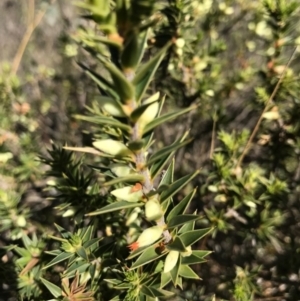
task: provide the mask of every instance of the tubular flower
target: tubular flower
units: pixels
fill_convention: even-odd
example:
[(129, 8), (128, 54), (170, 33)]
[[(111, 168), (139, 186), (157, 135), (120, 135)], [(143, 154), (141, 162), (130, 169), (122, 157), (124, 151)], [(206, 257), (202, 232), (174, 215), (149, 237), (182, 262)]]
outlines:
[(131, 251), (133, 251), (139, 248), (150, 245), (156, 241), (160, 238), (163, 232), (163, 227), (159, 226), (154, 226), (152, 227), (147, 229), (143, 231), (143, 232), (139, 237), (137, 241), (133, 243), (128, 246)]
[(180, 252), (171, 250), (173, 251), (170, 251), (166, 258), (164, 268), (164, 273), (170, 272), (175, 266), (178, 260)]
[(162, 217), (163, 213), (161, 206), (156, 195), (147, 202), (145, 206), (145, 214), (148, 221), (157, 220), (158, 220)]

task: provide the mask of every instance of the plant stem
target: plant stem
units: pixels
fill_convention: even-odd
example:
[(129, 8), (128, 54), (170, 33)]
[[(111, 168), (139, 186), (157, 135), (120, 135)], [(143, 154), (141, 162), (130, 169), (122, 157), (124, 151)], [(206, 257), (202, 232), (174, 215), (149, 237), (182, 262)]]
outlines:
[[(144, 150), (143, 149), (141, 150), (135, 154), (135, 162), (139, 173), (144, 176), (144, 182), (142, 183), (143, 189), (143, 194), (147, 194), (155, 189), (154, 188), (153, 182), (151, 178), (149, 169), (146, 166), (146, 155)], [(133, 126), (131, 139), (133, 140), (131, 141), (136, 141), (142, 139), (140, 135), (139, 126), (139, 122), (136, 122)], [(165, 244), (169, 243), (172, 239), (170, 232), (167, 229), (163, 231), (164, 240)], [(166, 227), (164, 216), (163, 216), (155, 223), (159, 226)], [(124, 74), (129, 81), (133, 80), (134, 76), (133, 72), (127, 72), (129, 73), (124, 73)], [(134, 105), (132, 105), (134, 110), (136, 105), (135, 101), (133, 101)]]

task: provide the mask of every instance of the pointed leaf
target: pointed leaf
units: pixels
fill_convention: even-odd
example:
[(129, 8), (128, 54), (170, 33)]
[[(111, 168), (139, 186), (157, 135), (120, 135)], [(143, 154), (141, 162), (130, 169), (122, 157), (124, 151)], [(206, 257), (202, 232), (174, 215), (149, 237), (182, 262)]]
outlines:
[(160, 287), (162, 288), (164, 287), (172, 281), (171, 275), (169, 271), (168, 273), (161, 273), (161, 278)]
[(139, 267), (147, 264), (151, 262), (156, 260), (165, 255), (165, 252), (159, 253), (157, 250), (157, 245), (153, 245), (145, 250), (140, 256), (133, 264), (130, 269), (130, 270), (135, 269)]
[[(177, 234), (179, 235), (179, 234), (194, 230), (195, 226), (195, 221), (188, 223), (183, 225), (179, 230)], [(195, 212), (194, 214), (196, 214)]]
[(83, 244), (84, 243), (91, 240), (93, 236), (95, 231), (94, 232), (95, 228), (94, 225), (89, 225), (79, 229), (77, 233), (78, 233), (78, 234), (82, 240)]
[(128, 148), (134, 152), (138, 152), (138, 151), (142, 150), (142, 149), (144, 146), (144, 140), (142, 139), (138, 139), (140, 140), (130, 141), (128, 143)]
[(166, 246), (168, 250), (171, 250), (181, 252), (185, 252), (186, 250), (186, 249), (183, 243), (179, 237), (177, 235), (173, 241)]
[(167, 122), (175, 118), (187, 113), (192, 110), (193, 110), (198, 106), (191, 106), (191, 107), (174, 112), (166, 114), (154, 119), (153, 121), (146, 125), (143, 131), (143, 133), (144, 135), (158, 126)]
[(195, 177), (201, 172), (199, 170), (195, 172), (183, 177), (180, 179), (174, 182), (173, 183), (170, 187), (170, 188), (165, 191), (161, 193), (161, 202), (165, 201), (166, 200), (174, 195), (178, 192), (184, 187)]
[(72, 256), (74, 255), (72, 253), (68, 253), (64, 252), (62, 253), (57, 256), (52, 260), (45, 266), (41, 269), (46, 269), (50, 267), (68, 259)]
[(119, 201), (121, 202), (116, 202), (108, 205), (100, 209), (90, 213), (86, 214), (86, 216), (92, 216), (99, 215), (116, 211), (120, 211), (120, 210), (144, 206), (144, 203), (134, 203), (123, 201)]
[(171, 292), (161, 289), (156, 288), (152, 286), (150, 287), (149, 285), (148, 287), (144, 285), (143, 285), (141, 289), (141, 292), (146, 295), (153, 298), (159, 298), (159, 300), (172, 297), (174, 294), (175, 293)]
[(154, 103), (158, 101), (160, 94), (158, 91), (157, 93), (156, 93), (150, 97), (141, 105), (132, 112), (130, 116), (130, 119), (135, 122), (139, 120), (140, 118), (149, 107), (150, 106)]
[(94, 238), (87, 241), (83, 244), (83, 247), (86, 249), (92, 249), (95, 247), (93, 246), (98, 246), (98, 243), (104, 238), (102, 237), (98, 238)]
[(119, 177), (109, 181), (102, 184), (102, 186), (110, 186), (121, 183), (132, 183), (143, 182), (144, 178), (145, 177), (139, 174), (132, 174), (127, 176), (121, 177)]
[(201, 216), (190, 214), (186, 214), (184, 215), (174, 216), (174, 217), (170, 219), (171, 220), (167, 223), (168, 229), (169, 229), (183, 225), (187, 223), (195, 221), (201, 218)]
[(206, 229), (202, 229), (186, 232), (180, 235), (180, 239), (181, 239), (183, 243), (186, 247), (192, 245), (202, 238), (210, 232), (212, 231), (212, 228), (204, 228)]
[(98, 140), (94, 142), (93, 141), (93, 146), (103, 152), (113, 156), (128, 156), (132, 154), (132, 152), (122, 143), (118, 141), (111, 139), (101, 139), (103, 140)]
[[(67, 239), (71, 237), (72, 235), (72, 233), (68, 232), (68, 231), (57, 224), (54, 224), (54, 225), (59, 232), (61, 236), (65, 239)], [(60, 241), (64, 241), (66, 240), (62, 240)]]
[(141, 288), (141, 293), (142, 293), (147, 296), (149, 296), (153, 298), (155, 298), (155, 296), (153, 292), (145, 285), (144, 284)]
[(206, 262), (206, 260), (193, 255), (190, 256), (181, 258), (183, 259), (182, 260), (181, 264), (183, 265), (187, 265), (200, 264)]
[(119, 95), (115, 92), (113, 85), (113, 84), (108, 81), (102, 75), (98, 74), (90, 69), (86, 66), (80, 63), (78, 63), (79, 66), (86, 71), (87, 75), (100, 87), (100, 89), (104, 90), (107, 94), (115, 99), (120, 99)]
[(105, 96), (100, 96), (97, 100), (102, 109), (111, 115), (115, 117), (126, 117), (126, 115), (120, 102), (113, 98)]
[(173, 283), (176, 288), (178, 280), (179, 274), (179, 270), (181, 263), (181, 257), (179, 257), (179, 258), (176, 265), (175, 266), (170, 272), (170, 273), (172, 280)]
[(166, 171), (163, 176), (159, 184), (159, 186), (158, 188), (162, 187), (162, 185), (169, 187), (170, 184), (174, 183), (174, 176), (175, 162), (174, 157), (171, 163)]
[(133, 80), (133, 84), (135, 85), (136, 89), (136, 98), (137, 102), (140, 102), (143, 96), (149, 85), (149, 84), (166, 53), (171, 44), (170, 42), (169, 42), (149, 61), (145, 64), (142, 67), (137, 73), (134, 79)]
[(134, 87), (131, 82), (129, 82), (122, 72), (112, 63), (99, 57), (97, 58), (102, 62), (105, 67), (110, 73), (114, 83), (114, 88), (120, 97), (123, 104), (127, 104), (134, 100), (135, 95), (135, 91)]
[(62, 295), (62, 291), (61, 288), (60, 288), (54, 284), (45, 279), (41, 277), (40, 278), (40, 279), (44, 285), (45, 285), (52, 295), (56, 298), (60, 297)]
[(137, 202), (141, 200), (143, 195), (143, 193), (142, 189), (137, 191), (133, 191), (134, 186), (127, 186), (117, 189), (114, 190), (110, 192), (113, 195), (117, 198), (124, 201), (131, 202)]
[[(130, 255), (125, 259), (128, 260), (129, 260), (138, 256), (142, 253), (147, 249), (151, 247), (152, 246), (144, 246), (146, 247), (141, 247), (137, 249), (130, 253)], [(158, 241), (158, 242), (162, 240), (162, 239)]]
[(146, 46), (146, 41), (145, 39), (147, 35), (147, 32), (140, 33), (135, 31), (131, 31), (127, 36), (129, 36), (129, 39), (126, 39), (126, 44), (122, 53), (121, 58), (121, 63), (124, 71), (127, 72), (127, 70), (131, 72), (135, 70), (137, 66), (140, 61), (142, 53), (143, 53)]
[(179, 275), (183, 277), (184, 278), (200, 280), (202, 279), (187, 265), (181, 265), (179, 271)]
[(167, 220), (168, 222), (174, 217), (182, 214), (185, 213), (188, 207), (196, 192), (196, 189), (195, 189), (191, 192), (182, 200), (174, 207), (168, 215)]
[(212, 253), (212, 251), (200, 250), (194, 250), (192, 253), (193, 255), (198, 257), (200, 258), (204, 258), (210, 254)]
[[(162, 171), (165, 166), (173, 156), (175, 152), (176, 151), (171, 152), (171, 153), (164, 156), (159, 160), (153, 163), (150, 168), (150, 172), (152, 180), (156, 178)], [(176, 140), (174, 143), (179, 142), (183, 142), (186, 137), (188, 133), (187, 131), (181, 138)], [(170, 183), (169, 181), (168, 184), (169, 184), (173, 183), (173, 179)]]
[(192, 139), (188, 139), (190, 140), (185, 140), (187, 141), (172, 143), (174, 144), (165, 147), (159, 150), (153, 155), (148, 159), (146, 164), (147, 166), (151, 165), (156, 162), (160, 160), (160, 159), (170, 155), (171, 154), (173, 154), (179, 149), (186, 145), (192, 141)]
[(89, 260), (88, 257), (88, 256), (85, 249), (82, 247), (77, 250), (76, 251), (77, 255), (81, 257), (82, 258), (87, 261)]
[(64, 147), (63, 148), (63, 149), (71, 151), (79, 152), (84, 153), (88, 153), (96, 155), (101, 155), (101, 152), (98, 151), (91, 147), (70, 147), (66, 146)]
[(162, 272), (166, 273), (170, 272), (175, 266), (177, 263), (180, 253), (180, 252), (172, 250), (171, 250), (167, 256), (166, 257), (164, 265), (164, 271)]
[(82, 261), (74, 261), (72, 265), (65, 270), (64, 275), (64, 276), (69, 278), (74, 276), (78, 273), (79, 275), (85, 273), (89, 268), (91, 264), (92, 263), (85, 263)]
[(110, 167), (111, 171), (118, 177), (123, 177), (127, 176), (133, 171), (135, 171), (127, 164), (123, 164), (117, 163), (115, 164), (111, 164)]
[(192, 255), (186, 257), (182, 257), (182, 259), (181, 264), (186, 265), (187, 265), (197, 264), (202, 263), (207, 261), (204, 259), (207, 255), (211, 253), (210, 251), (199, 251), (197, 250), (192, 252)]
[(91, 116), (74, 115), (74, 118), (92, 123), (98, 124), (106, 126), (111, 126), (115, 128), (118, 128), (125, 131), (129, 133), (131, 130), (131, 128), (127, 125), (123, 123), (120, 122), (112, 117), (98, 116), (97, 117)]

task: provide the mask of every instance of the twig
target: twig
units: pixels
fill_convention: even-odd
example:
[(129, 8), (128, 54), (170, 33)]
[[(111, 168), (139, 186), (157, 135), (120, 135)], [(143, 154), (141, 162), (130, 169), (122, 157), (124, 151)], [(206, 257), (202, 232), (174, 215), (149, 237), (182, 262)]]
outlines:
[(279, 79), (271, 95), (267, 101), (265, 105), (264, 109), (259, 118), (244, 149), (239, 159), (237, 164), (237, 168), (240, 167), (246, 155), (250, 149), (251, 145), (251, 144), (259, 129), (261, 122), (262, 122), (264, 113), (268, 110), (268, 106), (273, 100), (283, 80), (288, 68), (289, 68), (290, 64), (294, 58), (295, 55), (298, 49), (298, 45), (294, 50)]
[[(43, 11), (39, 11), (35, 16), (34, 11), (34, 0), (29, 0), (29, 4), (28, 23), (26, 31), (20, 44), (12, 64), (12, 69), (11, 74), (14, 75), (16, 74), (18, 70), (23, 56), (26, 48), (33, 33), (36, 28), (39, 24), (43, 18), (45, 14), (47, 9)], [(52, 0), (49, 4), (53, 4), (56, 0)]]

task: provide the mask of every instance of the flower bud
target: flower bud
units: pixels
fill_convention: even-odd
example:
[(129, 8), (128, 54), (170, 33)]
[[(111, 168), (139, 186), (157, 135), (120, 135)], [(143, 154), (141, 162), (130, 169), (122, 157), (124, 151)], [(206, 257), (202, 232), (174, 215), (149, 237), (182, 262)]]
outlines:
[(175, 266), (177, 262), (179, 257), (179, 252), (177, 251), (172, 251), (174, 250), (170, 251), (166, 258), (164, 266), (164, 273), (170, 272)]
[(187, 246), (186, 249), (186, 250), (187, 251), (183, 252), (180, 253), (182, 257), (187, 257), (191, 255), (192, 253), (192, 251), (191, 246)]
[(142, 198), (143, 194), (142, 190), (135, 191), (133, 192), (132, 190), (133, 186), (128, 186), (121, 188), (111, 191), (111, 194), (118, 198), (118, 199), (123, 200), (129, 202), (137, 202)]
[(161, 206), (157, 198), (157, 195), (156, 195), (150, 199), (146, 204), (145, 207), (145, 211), (146, 219), (149, 221), (158, 220), (162, 217), (163, 213)]
[(139, 237), (137, 241), (129, 245), (129, 248), (133, 251), (139, 248), (147, 246), (152, 244), (160, 238), (163, 232), (163, 227), (159, 226), (154, 226), (152, 227), (147, 229), (143, 231), (143, 232)]

